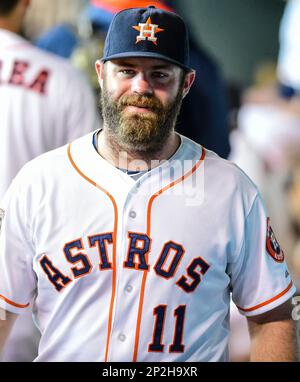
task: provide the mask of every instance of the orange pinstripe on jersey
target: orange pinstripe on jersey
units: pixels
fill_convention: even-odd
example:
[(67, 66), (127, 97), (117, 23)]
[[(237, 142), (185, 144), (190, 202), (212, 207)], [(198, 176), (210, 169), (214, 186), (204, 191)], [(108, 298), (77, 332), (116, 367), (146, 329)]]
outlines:
[(285, 294), (292, 288), (293, 284), (293, 282), (291, 281), (288, 286), (287, 288), (277, 295), (270, 299), (255, 306), (250, 308), (242, 308), (238, 306), (237, 307), (238, 309), (243, 311), (246, 312), (250, 312), (260, 308), (269, 304), (275, 301), (281, 297)]
[(68, 149), (68, 157), (71, 163), (74, 168), (86, 181), (90, 183), (108, 196), (111, 201), (113, 205), (115, 218), (114, 219), (113, 245), (113, 256), (112, 279), (112, 292), (110, 305), (109, 312), (109, 319), (108, 323), (107, 336), (105, 356), (105, 362), (109, 361), (108, 360), (108, 356), (110, 341), (112, 325), (112, 318), (115, 298), (116, 288), (116, 251), (117, 237), (118, 215), (118, 211), (116, 202), (112, 195), (106, 190), (89, 178), (78, 168), (73, 159), (71, 153), (71, 144), (69, 144)]
[[(200, 158), (193, 168), (181, 177), (175, 181), (166, 186), (153, 195), (151, 197), (148, 204), (147, 213), (147, 234), (150, 238), (151, 230), (151, 211), (154, 200), (160, 195), (167, 190), (173, 187), (177, 184), (182, 182), (196, 171), (204, 160), (206, 152), (204, 148), (202, 148), (202, 153)], [(143, 308), (144, 296), (147, 277), (148, 272), (144, 271), (143, 276), (141, 289), (140, 296), (138, 314), (136, 328), (136, 332), (134, 349), (133, 358), (133, 362), (137, 361), (139, 341), (140, 329)], [(148, 264), (148, 255), (146, 255), (146, 261)]]
[(0, 299), (4, 300), (7, 303), (15, 307), (20, 308), (25, 308), (29, 307), (30, 303), (29, 303), (25, 305), (18, 304), (8, 299), (1, 295), (0, 294)]

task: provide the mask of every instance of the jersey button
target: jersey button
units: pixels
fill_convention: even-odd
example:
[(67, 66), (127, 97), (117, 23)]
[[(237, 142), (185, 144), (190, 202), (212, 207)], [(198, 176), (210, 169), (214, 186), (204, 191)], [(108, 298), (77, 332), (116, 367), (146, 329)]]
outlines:
[(133, 289), (133, 287), (129, 284), (128, 284), (125, 289), (126, 289), (126, 290), (129, 294)]
[(126, 336), (122, 333), (121, 334), (120, 333), (118, 337), (121, 342), (124, 342), (126, 340)]
[(134, 219), (135, 217), (136, 219), (136, 212), (134, 211), (130, 211), (129, 216)]

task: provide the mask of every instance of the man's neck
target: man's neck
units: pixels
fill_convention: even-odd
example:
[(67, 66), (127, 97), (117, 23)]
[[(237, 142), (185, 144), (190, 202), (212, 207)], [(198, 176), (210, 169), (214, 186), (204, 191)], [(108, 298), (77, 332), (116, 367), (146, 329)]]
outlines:
[(3, 29), (8, 31), (11, 32), (18, 34), (20, 33), (20, 27), (19, 23), (15, 20), (8, 18), (10, 19), (0, 19), (0, 29)]
[(0, 28), (5, 29), (11, 32), (18, 34), (20, 34), (22, 27), (23, 22), (26, 12), (29, 3), (24, 1), (19, 1), (16, 6), (12, 11), (12, 12), (7, 15), (3, 16), (0, 17)]
[(150, 153), (125, 150), (116, 143), (107, 133), (105, 129), (98, 134), (98, 151), (101, 156), (116, 167), (133, 171), (145, 171), (158, 166), (163, 161), (167, 160), (172, 157), (180, 145), (180, 136), (173, 131), (168, 138), (160, 151)]

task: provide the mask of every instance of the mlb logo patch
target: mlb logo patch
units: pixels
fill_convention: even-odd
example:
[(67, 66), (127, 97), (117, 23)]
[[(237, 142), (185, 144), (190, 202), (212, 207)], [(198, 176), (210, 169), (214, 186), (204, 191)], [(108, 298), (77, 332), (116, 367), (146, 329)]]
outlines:
[(268, 218), (267, 221), (267, 231), (266, 244), (266, 248), (268, 253), (276, 262), (280, 262), (281, 264), (284, 260), (284, 253), (281, 248), (270, 225), (270, 218)]

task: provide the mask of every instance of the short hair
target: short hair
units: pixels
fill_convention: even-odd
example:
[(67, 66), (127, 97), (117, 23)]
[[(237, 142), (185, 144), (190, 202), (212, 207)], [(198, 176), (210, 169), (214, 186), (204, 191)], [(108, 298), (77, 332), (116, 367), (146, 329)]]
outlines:
[(0, 16), (4, 16), (9, 14), (13, 11), (17, 4), (18, 4), (19, 0), (0, 0)]

